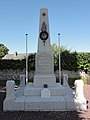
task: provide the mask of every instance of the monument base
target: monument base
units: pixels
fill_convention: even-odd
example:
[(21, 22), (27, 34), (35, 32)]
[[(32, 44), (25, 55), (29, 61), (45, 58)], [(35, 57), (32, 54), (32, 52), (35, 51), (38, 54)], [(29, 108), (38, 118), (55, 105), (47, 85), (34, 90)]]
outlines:
[[(52, 87), (45, 88), (41, 87), (34, 87), (33, 84), (35, 83), (29, 83), (24, 87), (19, 87), (15, 92), (15, 98), (11, 99), (7, 99), (7, 96), (3, 103), (3, 110), (6, 111), (60, 111), (77, 110), (86, 110), (86, 105), (82, 104), (87, 102), (85, 98), (83, 102), (83, 100), (79, 100), (75, 99), (75, 98), (70, 87), (68, 87), (66, 88), (59, 83), (56, 83), (56, 86)], [(70, 92), (68, 93), (67, 94), (67, 89)]]
[[(34, 85), (32, 82), (31, 84), (27, 84), (24, 90), (24, 95), (27, 96), (41, 96), (41, 91), (45, 88), (41, 87), (36, 87), (32, 86)], [(50, 95), (53, 96), (65, 96), (66, 95), (66, 91), (64, 87), (59, 83), (55, 83), (57, 84), (53, 87), (49, 87), (46, 89), (50, 90)]]
[(34, 87), (44, 87), (45, 84), (49, 86), (46, 86), (48, 87), (52, 86), (50, 87), (55, 86), (56, 86), (56, 78), (54, 74), (50, 74), (52, 75), (35, 75), (34, 78)]

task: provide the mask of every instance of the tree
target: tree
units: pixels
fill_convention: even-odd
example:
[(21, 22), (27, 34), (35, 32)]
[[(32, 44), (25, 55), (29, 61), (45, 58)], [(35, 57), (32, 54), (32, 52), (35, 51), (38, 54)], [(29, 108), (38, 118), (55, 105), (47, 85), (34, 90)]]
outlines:
[[(56, 44), (52, 44), (51, 46), (54, 58), (54, 70), (58, 70), (59, 68), (59, 48)], [(64, 52), (64, 57), (66, 53), (67, 55), (68, 56), (67, 52), (68, 53), (71, 51), (66, 48), (68, 47), (62, 46), (60, 48), (61, 58), (61, 66), (64, 67), (62, 66), (66, 67), (63, 65), (62, 64), (64, 64), (64, 60), (62, 63), (62, 56)], [(62, 69), (64, 69), (63, 67)]]
[[(77, 71), (78, 70), (77, 57), (77, 52), (76, 51), (74, 52), (70, 52), (72, 51), (65, 46), (61, 46), (60, 49), (61, 64), (61, 69), (68, 70), (72, 70)], [(54, 58), (54, 70), (58, 70), (59, 68), (59, 49), (57, 45), (56, 44), (52, 44), (51, 47), (53, 52)]]
[(78, 70), (77, 57), (77, 52), (75, 51), (76, 52), (71, 52), (68, 50), (66, 50), (62, 52), (61, 55), (61, 68), (63, 69), (73, 71), (71, 70), (77, 71)]
[(5, 44), (0, 44), (0, 59), (6, 55), (7, 54), (8, 54), (9, 49), (5, 46), (3, 45)]
[(77, 57), (78, 59), (78, 63), (79, 69), (81, 69), (85, 71), (87, 74), (87, 71), (90, 71), (90, 52), (79, 52)]
[(56, 44), (52, 44), (51, 47), (53, 53), (54, 59), (54, 69), (57, 70), (58, 68), (58, 54), (59, 54), (58, 50), (58, 46)]

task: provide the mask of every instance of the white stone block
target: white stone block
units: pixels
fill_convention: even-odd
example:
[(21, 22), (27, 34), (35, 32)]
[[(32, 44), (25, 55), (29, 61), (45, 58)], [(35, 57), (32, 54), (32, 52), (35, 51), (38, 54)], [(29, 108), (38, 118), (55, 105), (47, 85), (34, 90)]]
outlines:
[(83, 100), (77, 99), (75, 97), (74, 102), (75, 107), (74, 110), (83, 110), (81, 111), (85, 110), (86, 111), (87, 110), (86, 99), (81, 99)]
[(83, 80), (75, 80), (75, 83), (74, 84), (76, 89), (75, 90), (75, 97), (74, 101), (75, 105), (75, 109), (80, 110), (86, 110), (87, 109), (86, 100), (84, 96), (83, 89), (84, 84)]
[(49, 88), (44, 88), (41, 92), (41, 98), (50, 98), (50, 90), (47, 89)]
[(3, 111), (14, 111), (15, 109), (15, 100), (13, 99), (8, 98), (10, 99), (5, 99), (3, 103)]
[(83, 80), (75, 80), (74, 84), (75, 86), (75, 95), (76, 99), (81, 99), (79, 100), (85, 99), (84, 95), (83, 90), (84, 83)]
[(6, 99), (15, 99), (15, 82), (11, 80), (9, 80), (8, 82), (7, 80), (6, 87)]
[(25, 85), (25, 75), (21, 74), (23, 75), (20, 75), (20, 87), (24, 87)]

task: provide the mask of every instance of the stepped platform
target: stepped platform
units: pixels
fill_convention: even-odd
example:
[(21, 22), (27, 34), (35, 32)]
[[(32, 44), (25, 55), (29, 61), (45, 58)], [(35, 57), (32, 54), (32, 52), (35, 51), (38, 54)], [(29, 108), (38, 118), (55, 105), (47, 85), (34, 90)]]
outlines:
[[(66, 88), (61, 85), (60, 83), (56, 83), (56, 86), (52, 87), (45, 88), (41, 87), (35, 87), (34, 88), (33, 83), (29, 83), (24, 87), (19, 87), (15, 92), (15, 98), (13, 99), (8, 99), (6, 98), (4, 102), (4, 111), (60, 111), (73, 110), (74, 106), (72, 105), (74, 105), (74, 101), (73, 97), (69, 96), (69, 94), (66, 94)], [(44, 91), (44, 90), (46, 90), (45, 94)], [(49, 91), (49, 95), (48, 93)]]
[[(34, 88), (33, 83), (28, 83), (30, 84), (27, 84), (24, 90), (24, 96), (41, 96), (41, 91), (45, 88), (41, 87), (35, 87)], [(66, 90), (65, 89), (60, 83), (56, 83), (54, 87), (48, 87), (48, 90), (50, 90), (50, 95), (53, 96), (64, 96), (66, 94)]]

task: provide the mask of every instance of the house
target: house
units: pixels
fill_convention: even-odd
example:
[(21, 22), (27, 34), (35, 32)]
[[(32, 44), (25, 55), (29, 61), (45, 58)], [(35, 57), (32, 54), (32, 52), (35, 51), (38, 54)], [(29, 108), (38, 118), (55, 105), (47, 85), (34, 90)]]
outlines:
[[(1, 59), (5, 60), (7, 59), (10, 60), (21, 60), (26, 58), (26, 53), (22, 53), (18, 54), (15, 50), (14, 54), (7, 54)], [(30, 54), (29, 52), (28, 55), (31, 55), (33, 53)]]

